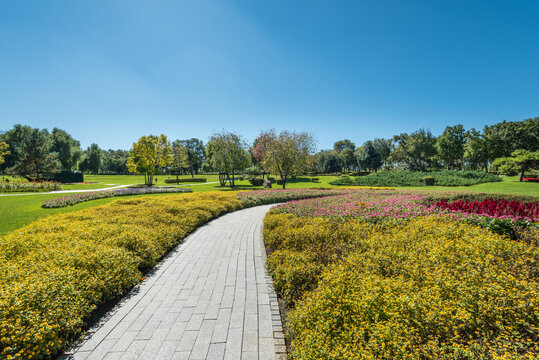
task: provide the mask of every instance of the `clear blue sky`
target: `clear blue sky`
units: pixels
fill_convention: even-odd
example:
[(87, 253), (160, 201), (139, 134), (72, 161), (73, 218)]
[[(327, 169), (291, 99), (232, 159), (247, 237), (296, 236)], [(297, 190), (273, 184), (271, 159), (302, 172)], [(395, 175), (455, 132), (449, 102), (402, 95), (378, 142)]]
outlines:
[(438, 134), (448, 125), (462, 123), (466, 129), (505, 120), (518, 120), (539, 115), (539, 1), (399, 1), (325, 1), (227, 0), (158, 1), (111, 0), (65, 1), (0, 1), (0, 130), (7, 130), (17, 123), (50, 129), (57, 127), (67, 130), (86, 147), (94, 141), (104, 148), (127, 148), (142, 135), (164, 133), (171, 139), (197, 137), (205, 141), (214, 132), (224, 129), (239, 133), (251, 142), (262, 129), (274, 128), (313, 132), (319, 141), (319, 148), (330, 148), (335, 140), (349, 138), (358, 144), (375, 137), (386, 137), (424, 127)]

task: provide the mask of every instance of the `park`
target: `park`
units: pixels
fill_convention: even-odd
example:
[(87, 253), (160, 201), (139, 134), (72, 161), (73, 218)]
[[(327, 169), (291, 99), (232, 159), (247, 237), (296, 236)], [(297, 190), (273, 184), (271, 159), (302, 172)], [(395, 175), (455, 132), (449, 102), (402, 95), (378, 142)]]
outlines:
[(539, 358), (539, 119), (538, 24), (539, 4), (532, 1), (311, 1), (177, 0), (40, 1), (0, 1), (0, 267), (0, 360), (530, 360)]

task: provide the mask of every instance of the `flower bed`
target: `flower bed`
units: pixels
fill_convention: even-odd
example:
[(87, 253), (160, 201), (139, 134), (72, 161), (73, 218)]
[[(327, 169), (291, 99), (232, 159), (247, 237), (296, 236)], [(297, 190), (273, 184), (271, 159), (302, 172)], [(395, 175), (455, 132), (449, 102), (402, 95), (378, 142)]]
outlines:
[(531, 203), (520, 202), (515, 200), (511, 201), (504, 199), (485, 199), (481, 201), (474, 201), (462, 200), (451, 202), (445, 200), (441, 200), (435, 204), (437, 207), (458, 212), (477, 214), (491, 217), (504, 218), (508, 217), (533, 222), (539, 222), (539, 202)]
[(211, 219), (242, 207), (235, 193), (210, 192), (176, 196), (123, 199), (100, 206), (74, 212), (46, 217), (0, 238), (0, 343), (0, 359), (36, 359), (50, 357), (59, 351), (66, 343), (80, 334), (83, 321), (98, 304), (120, 295), (141, 280), (141, 271), (154, 265), (170, 249), (196, 228)]
[(8, 181), (4, 182), (0, 182), (0, 192), (42, 192), (57, 191), (62, 189), (61, 184), (57, 182), (47, 181), (30, 181), (26, 182), (20, 181)]
[(207, 182), (207, 179), (205, 178), (181, 178), (175, 179), (165, 179), (165, 183), (188, 183), (203, 182)]
[(537, 227), (530, 227), (521, 233), (523, 242), (513, 241), (467, 222), (498, 221), (490, 216), (463, 213), (430, 205), (425, 196), (381, 191), (363, 191), (343, 195), (290, 202), (277, 207), (269, 213), (264, 222), (264, 241), (269, 254), (267, 264), (276, 290), (290, 310), (288, 322), (292, 339), (291, 354), (294, 359), (483, 359), (535, 358), (539, 350), (539, 311), (537, 305), (539, 294), (539, 277), (536, 269), (539, 264), (538, 234)]
[(523, 181), (530, 182), (539, 182), (539, 178), (523, 178)]
[(180, 193), (191, 192), (191, 189), (179, 188), (146, 187), (142, 188), (125, 188), (121, 189), (97, 191), (81, 193), (77, 193), (57, 198), (44, 201), (42, 205), (43, 208), (59, 208), (76, 205), (76, 204), (88, 201), (105, 198), (121, 196), (167, 193)]

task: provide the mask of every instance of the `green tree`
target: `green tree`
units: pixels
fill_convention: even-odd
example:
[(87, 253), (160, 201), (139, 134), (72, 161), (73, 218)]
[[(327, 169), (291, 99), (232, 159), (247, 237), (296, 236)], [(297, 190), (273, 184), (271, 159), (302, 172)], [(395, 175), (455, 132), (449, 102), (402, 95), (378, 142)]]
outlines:
[(474, 170), (481, 167), (488, 173), (489, 158), (491, 157), (489, 148), (489, 144), (487, 140), (482, 133), (473, 128), (466, 132), (466, 141), (464, 147), (464, 159), (469, 166)]
[(451, 168), (458, 169), (462, 169), (465, 148), (464, 147), (466, 138), (466, 133), (462, 125), (459, 124), (454, 126), (447, 126), (442, 134), (438, 138), (436, 142), (436, 147), (438, 156), (443, 162), (447, 170)]
[(94, 143), (86, 149), (83, 159), (79, 165), (79, 170), (84, 172), (88, 172), (94, 174), (98, 174), (102, 166), (103, 156), (103, 152), (98, 145)]
[(512, 152), (510, 157), (498, 158), (493, 162), (493, 166), (498, 167), (499, 171), (503, 173), (507, 173), (516, 168), (520, 173), (520, 181), (522, 183), (525, 172), (533, 168), (539, 168), (539, 151), (535, 151), (533, 152), (528, 150), (520, 149)]
[(361, 170), (372, 171), (379, 169), (382, 165), (382, 158), (374, 146), (372, 141), (366, 141), (361, 147), (357, 149), (355, 154), (357, 159), (357, 162)]
[(225, 186), (228, 180), (231, 187), (235, 187), (235, 175), (250, 165), (250, 156), (246, 148), (246, 143), (243, 138), (235, 134), (223, 131), (223, 132), (213, 135), (208, 142), (206, 148), (206, 156), (212, 167), (219, 172), (219, 179), (221, 186)]
[(25, 135), (23, 140), (19, 145), (17, 149), (17, 160), (13, 166), (7, 169), (8, 173), (15, 175), (22, 176), (31, 181), (48, 178), (60, 169), (60, 164), (57, 153), (51, 151), (52, 143), (52, 138), (46, 130), (37, 129), (32, 129)]
[(176, 172), (177, 180), (180, 173), (184, 169), (189, 168), (190, 165), (189, 160), (189, 150), (184, 146), (180, 140), (177, 140), (172, 143), (172, 161), (171, 166), (172, 170)]
[(489, 161), (492, 161), (497, 158), (509, 156), (512, 152), (519, 149), (535, 151), (539, 148), (539, 117), (522, 120), (524, 121), (503, 121), (490, 126), (486, 126), (482, 133), (488, 144), (490, 150)]
[(333, 150), (320, 151), (318, 155), (318, 160), (319, 164), (318, 167), (320, 172), (328, 174), (329, 173), (334, 173), (342, 171), (342, 165), (341, 160), (337, 152)]
[(388, 169), (390, 164), (389, 164), (388, 160), (394, 148), (393, 142), (392, 139), (375, 138), (372, 142), (374, 147), (381, 157), (383, 165)]
[(350, 171), (351, 168), (355, 166), (356, 162), (356, 160), (354, 152), (351, 148), (345, 148), (340, 152), (338, 156), (340, 160), (340, 161), (344, 166), (347, 172)]
[(62, 129), (54, 128), (52, 132), (53, 143), (51, 150), (58, 154), (58, 158), (61, 164), (62, 170), (70, 171), (74, 169), (77, 165), (83, 154), (80, 148), (80, 142), (72, 138), (72, 136)]
[(405, 133), (394, 136), (393, 140), (397, 145), (394, 151), (392, 152), (390, 161), (396, 162), (405, 168), (414, 171), (424, 171), (428, 168), (433, 166), (435, 162), (434, 158), (436, 155), (436, 149), (435, 147), (436, 139), (429, 130), (420, 129), (410, 135)]
[(101, 168), (104, 173), (110, 173), (123, 174), (128, 172), (127, 163), (129, 152), (121, 149), (115, 150), (110, 149), (106, 151), (102, 151), (102, 163)]
[(10, 151), (8, 150), (9, 146), (8, 144), (4, 142), (0, 142), (0, 164), (2, 164), (6, 161), (4, 160), (5, 156), (10, 154)]
[(202, 165), (205, 160), (205, 147), (203, 141), (199, 139), (195, 138), (184, 140), (180, 140), (181, 145), (183, 145), (187, 150), (187, 160), (189, 172), (191, 173), (192, 177), (194, 177), (194, 174), (198, 172)]
[(334, 151), (336, 151), (339, 155), (343, 150), (347, 149), (349, 149), (353, 152), (354, 152), (356, 148), (354, 143), (347, 139), (343, 139), (345, 140), (340, 140), (334, 143)]
[(309, 156), (313, 153), (315, 145), (315, 141), (313, 136), (306, 132), (302, 132), (298, 133), (289, 131), (283, 131), (278, 135), (273, 132), (272, 139), (269, 143), (264, 156), (264, 168), (269, 170), (273, 173), (279, 174), (283, 183), (283, 189), (285, 189), (288, 177), (293, 174), (298, 174), (304, 171), (307, 167)]
[(171, 146), (165, 135), (161, 134), (160, 136), (148, 135), (150, 136), (143, 136), (135, 143), (133, 145), (130, 151), (127, 165), (130, 172), (145, 174), (145, 184), (152, 187), (154, 176), (157, 173), (159, 168), (168, 166), (173, 162)]
[(32, 132), (36, 129), (33, 129), (29, 126), (25, 126), (18, 124), (13, 127), (5, 133), (0, 136), (0, 140), (5, 142), (9, 145), (10, 153), (5, 156), (3, 164), (0, 164), (0, 170), (6, 171), (10, 168), (14, 166), (19, 160), (19, 156), (20, 150), (24, 145), (30, 139)]

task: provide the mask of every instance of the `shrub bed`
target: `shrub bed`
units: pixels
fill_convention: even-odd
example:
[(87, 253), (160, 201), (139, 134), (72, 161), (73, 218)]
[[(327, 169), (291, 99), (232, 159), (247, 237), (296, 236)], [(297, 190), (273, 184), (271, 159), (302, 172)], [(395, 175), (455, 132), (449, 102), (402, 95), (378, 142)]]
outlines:
[[(425, 186), (429, 185), (448, 186), (466, 186), (489, 182), (496, 182), (501, 181), (500, 177), (493, 174), (477, 171), (441, 171), (423, 172), (401, 171), (381, 171), (367, 176), (353, 177), (345, 177), (334, 180), (329, 184), (336, 185), (346, 185), (389, 186)], [(421, 180), (428, 177), (428, 181)]]
[(141, 270), (151, 267), (169, 250), (200, 225), (224, 213), (238, 209), (242, 206), (235, 193), (209, 192), (176, 196), (124, 199), (115, 201), (105, 205), (74, 212), (43, 218), (0, 238), (0, 342), (0, 358), (36, 359), (54, 355), (71, 339), (80, 334), (84, 319), (98, 304), (121, 294), (141, 280)]
[(62, 189), (61, 184), (57, 182), (47, 181), (35, 181), (30, 182), (16, 181), (0, 182), (0, 192), (42, 192), (57, 191)]
[(44, 201), (42, 204), (42, 208), (59, 208), (71, 206), (84, 202), (98, 199), (122, 196), (167, 193), (179, 193), (192, 192), (192, 189), (178, 188), (148, 187), (144, 187), (142, 188), (127, 188), (111, 190), (97, 191), (82, 193), (76, 193), (69, 195)]
[(207, 182), (207, 178), (179, 178), (177, 179), (165, 179), (165, 183), (192, 183), (203, 182)]
[(537, 301), (539, 294), (539, 249), (520, 242), (511, 241), (476, 226), (462, 223), (453, 218), (438, 215), (413, 218), (407, 222), (388, 222), (373, 224), (357, 219), (340, 222), (330, 217), (300, 216), (273, 211), (265, 218), (264, 239), (269, 252), (268, 266), (278, 293), (293, 310), (289, 314), (289, 324), (293, 337), (291, 356), (295, 359), (468, 359), (535, 358), (539, 350), (539, 312)]

